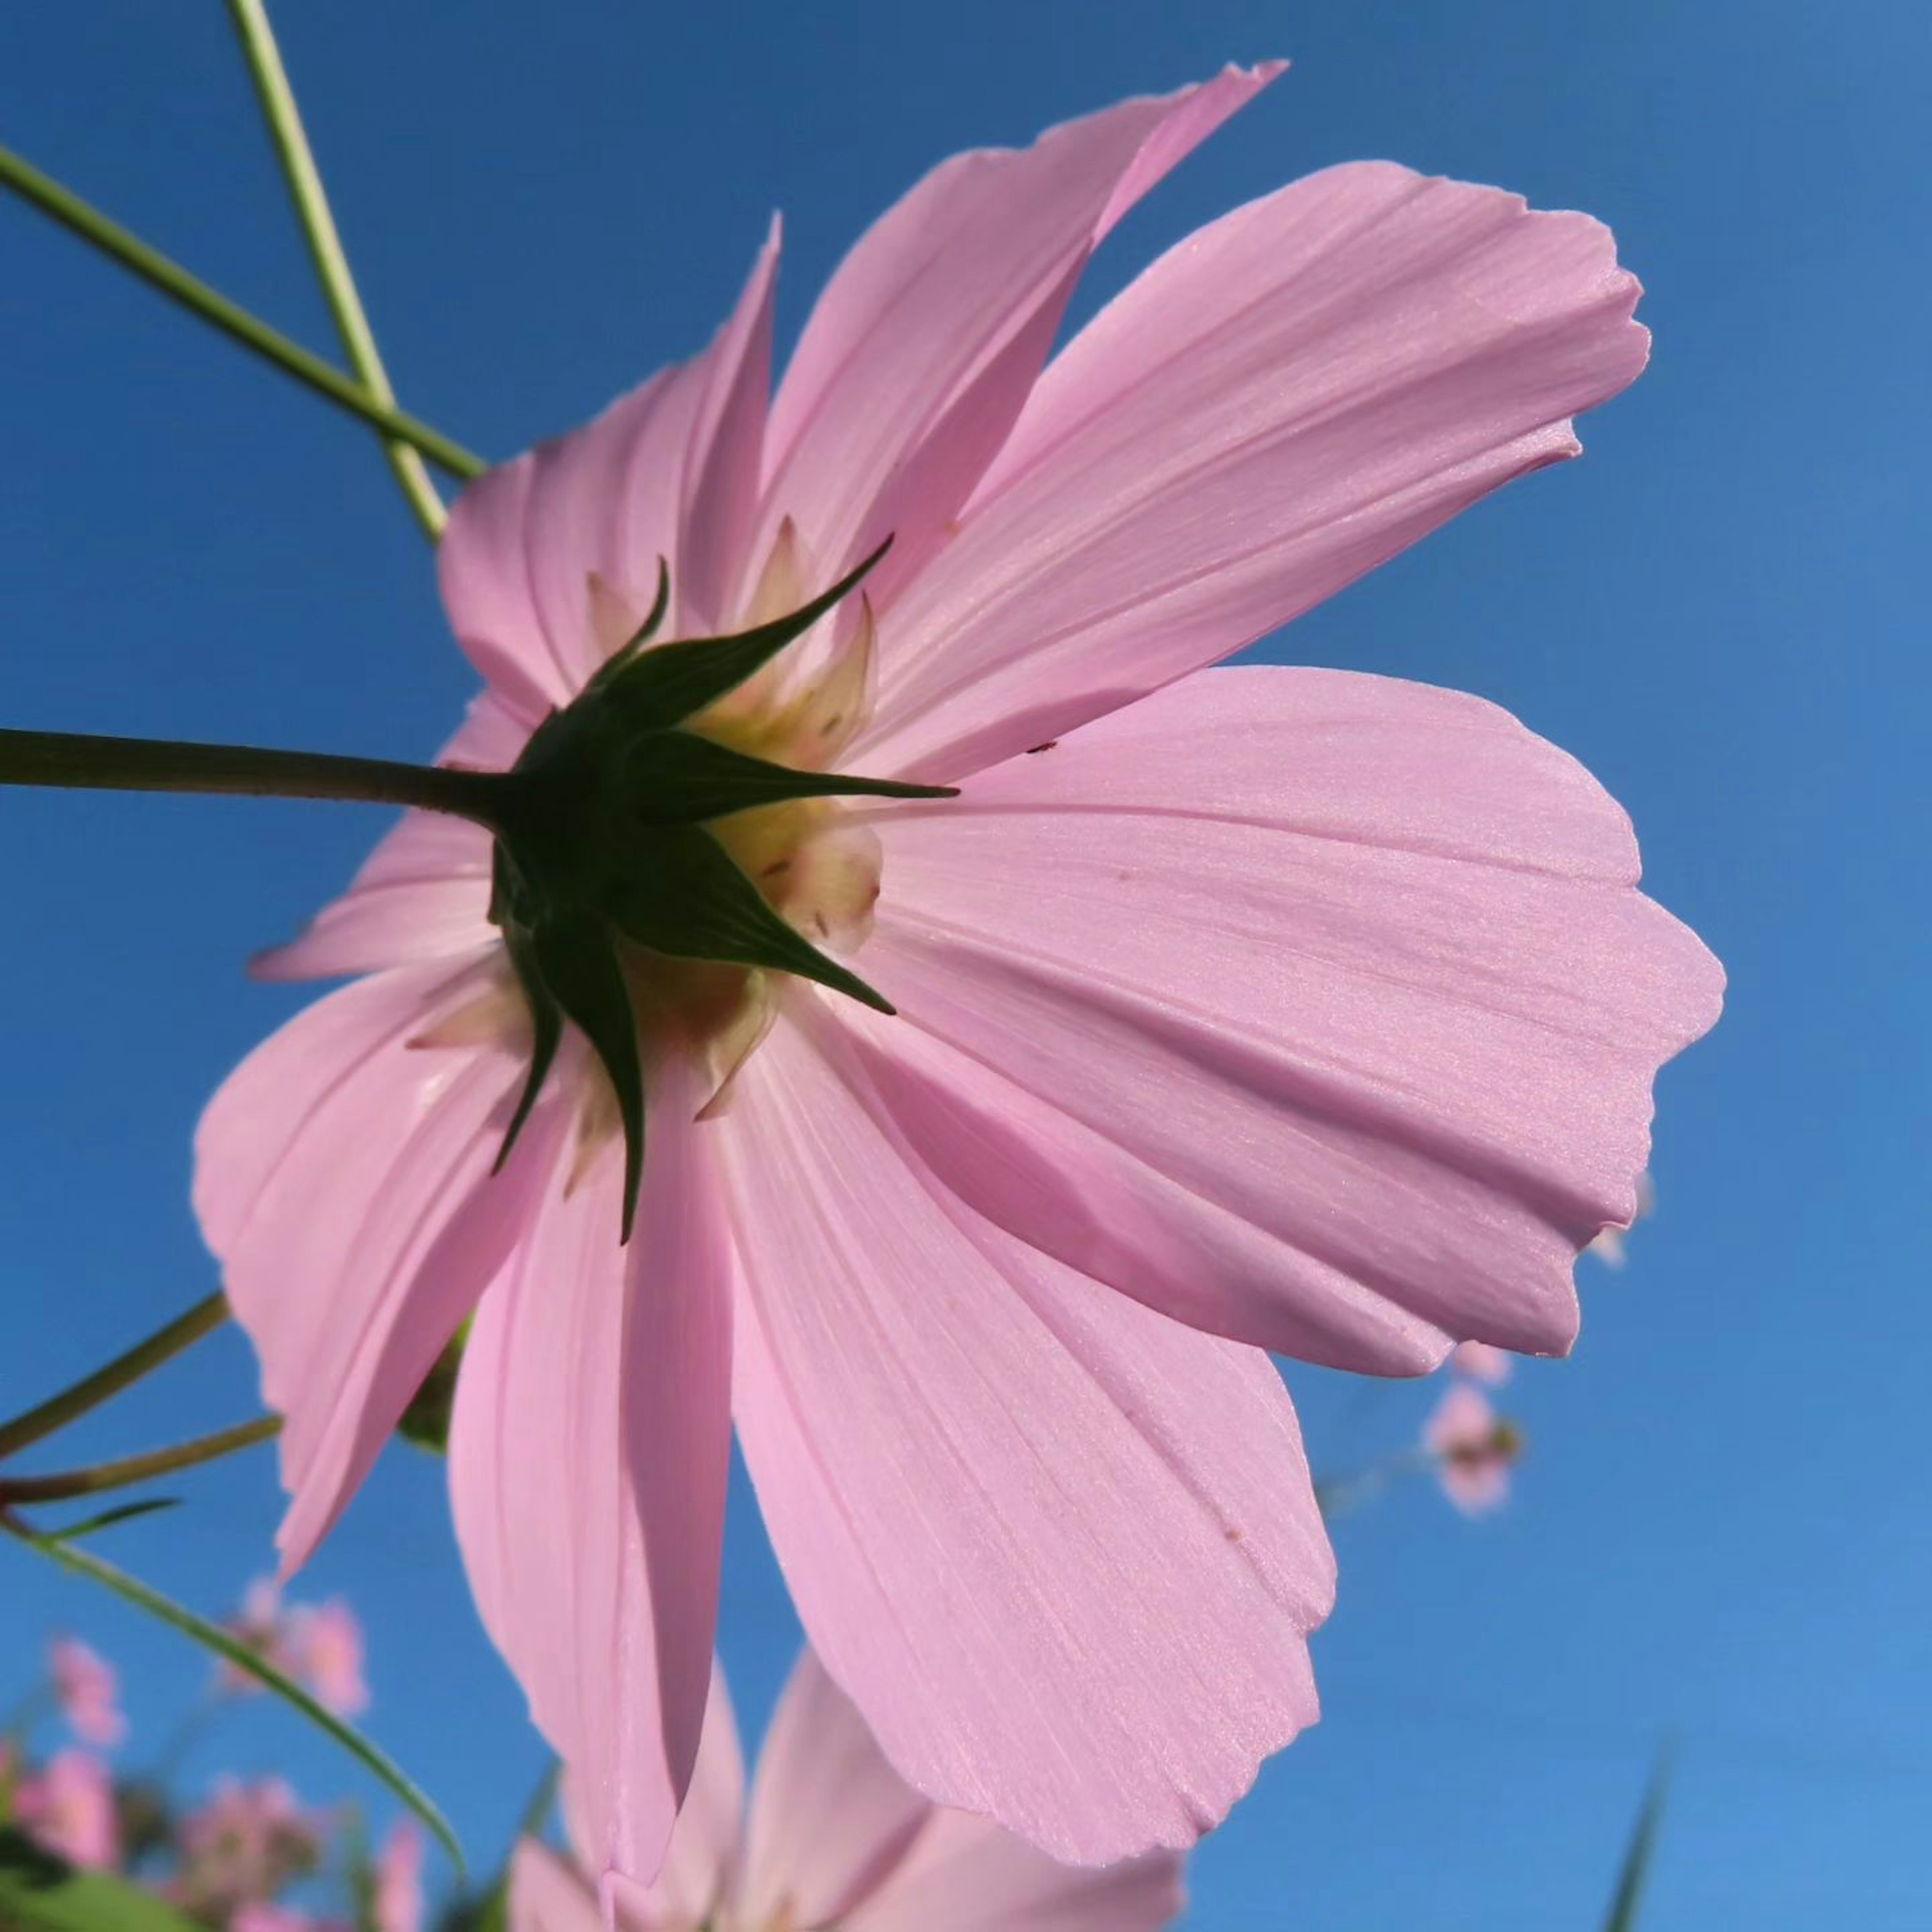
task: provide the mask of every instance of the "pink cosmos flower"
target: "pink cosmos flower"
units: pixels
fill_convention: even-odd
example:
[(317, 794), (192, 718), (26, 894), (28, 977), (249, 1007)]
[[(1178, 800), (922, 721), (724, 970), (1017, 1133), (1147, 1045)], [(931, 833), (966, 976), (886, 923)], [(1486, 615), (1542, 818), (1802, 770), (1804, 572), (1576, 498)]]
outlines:
[[(1100, 1870), (1061, 1865), (986, 1819), (939, 1809), (907, 1786), (886, 1761), (856, 1712), (808, 1650), (802, 1655), (776, 1708), (746, 1810), (744, 1774), (736, 1726), (722, 1674), (715, 1676), (690, 1789), (656, 1882), (646, 1888), (617, 1882), (614, 1903), (622, 1932), (1156, 1932), (1182, 1910), (1181, 1858), (1160, 1852)], [(512, 1864), (509, 1932), (603, 1932), (605, 1922), (595, 1886), (584, 1870), (597, 1862), (572, 1817), (577, 1864), (530, 1840), (518, 1846)]]
[(44, 1849), (82, 1869), (112, 1869), (119, 1858), (119, 1828), (111, 1772), (102, 1760), (82, 1749), (69, 1748), (55, 1754), (38, 1772), (21, 1778), (13, 1791), (13, 1821)]
[(420, 1833), (408, 1820), (400, 1820), (393, 1826), (375, 1862), (372, 1914), (375, 1932), (418, 1932), (423, 1916), (422, 1874), (423, 1845)]
[(49, 1648), (49, 1667), (58, 1702), (68, 1726), (84, 1742), (106, 1748), (118, 1744), (126, 1736), (127, 1724), (118, 1704), (118, 1677), (112, 1666), (86, 1643), (70, 1636), (56, 1639)]
[(290, 1786), (278, 1778), (248, 1783), (225, 1777), (218, 1781), (208, 1802), (183, 1822), (178, 1835), (180, 1870), (167, 1887), (170, 1898), (192, 1915), (218, 1922), (248, 1904), (267, 1904), (293, 1879), (315, 1868), (322, 1852), (322, 1834), (318, 1821), (301, 1808)]
[(1514, 1366), (1509, 1353), (1485, 1342), (1471, 1341), (1459, 1344), (1450, 1356), (1450, 1366), (1458, 1375), (1490, 1386), (1500, 1386), (1508, 1380)]
[[(305, 1686), (326, 1708), (344, 1717), (356, 1716), (367, 1708), (370, 1699), (363, 1673), (364, 1642), (359, 1621), (346, 1600), (338, 1598), (319, 1604), (284, 1604), (278, 1582), (263, 1577), (249, 1584), (240, 1610), (228, 1627), (232, 1634), (281, 1672)], [(231, 1664), (224, 1664), (218, 1673), (221, 1688), (232, 1694), (247, 1694), (260, 1688), (257, 1681)]]
[(1235, 209), (1168, 253), (1046, 362), (1077, 276), (1100, 240), (1156, 181), (1273, 76), (1271, 68), (1140, 100), (937, 169), (862, 238), (833, 278), (768, 400), (776, 233), (711, 348), (466, 492), (440, 546), (441, 582), (456, 635), (488, 682), (447, 758), (501, 769), (632, 633), (668, 559), (670, 637), (711, 635), (797, 606), (892, 533), (884, 562), (784, 662), (692, 721), (718, 743), (790, 764), (961, 786), (958, 799), (909, 806), (796, 802), (712, 824), (717, 841), (798, 932), (853, 952), (896, 1018), (784, 976), (629, 952), (623, 968), (649, 1087), (648, 1147), (634, 1240), (617, 1244), (622, 1161), (609, 1085), (573, 1034), (506, 1168), (491, 1174), (530, 1057), (530, 1016), (491, 921), (490, 841), (459, 820), (410, 817), (268, 974), (356, 975), (254, 1052), (211, 1103), (199, 1135), (196, 1207), (285, 1429), (284, 1563), (299, 1564), (337, 1518), (459, 1322), (473, 1311), (449, 1445), (458, 1531), (482, 1614), (579, 1784), (590, 1867), (650, 1879), (692, 1770), (709, 1676), (731, 1422), (811, 1642), (909, 1784), (1078, 1861), (1192, 1842), (1317, 1710), (1305, 1639), (1330, 1607), (1333, 1568), (1288, 1397), (1263, 1348), (1367, 1372), (1424, 1372), (1460, 1339), (1560, 1353), (1575, 1333), (1574, 1255), (1634, 1206), (1656, 1066), (1712, 1022), (1721, 974), (1696, 938), (1642, 896), (1626, 818), (1574, 762), (1480, 700), (1371, 676), (1279, 668), (1194, 673), (1261, 638), (1508, 480), (1577, 453), (1569, 418), (1628, 384), (1646, 358), (1633, 280), (1594, 220), (1380, 163), (1336, 167)]
[(1471, 1383), (1458, 1382), (1447, 1390), (1425, 1426), (1423, 1445), (1434, 1460), (1445, 1493), (1466, 1514), (1478, 1515), (1495, 1510), (1507, 1499), (1511, 1471), (1522, 1452), (1522, 1437), (1514, 1426), (1498, 1415), (1486, 1398)]

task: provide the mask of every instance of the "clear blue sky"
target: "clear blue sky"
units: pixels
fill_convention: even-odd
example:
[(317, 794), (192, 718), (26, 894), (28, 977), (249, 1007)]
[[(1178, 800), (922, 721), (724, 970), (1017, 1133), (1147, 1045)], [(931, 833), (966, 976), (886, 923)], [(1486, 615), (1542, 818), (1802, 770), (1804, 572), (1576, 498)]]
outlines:
[[(1729, 1016), (1662, 1084), (1658, 1213), (1622, 1276), (1586, 1267), (1585, 1336), (1573, 1363), (1528, 1369), (1511, 1390), (1534, 1447), (1509, 1514), (1472, 1528), (1420, 1485), (1340, 1526), (1343, 1594), (1317, 1650), (1328, 1714), (1196, 1861), (1192, 1927), (1540, 1932), (1597, 1923), (1655, 1740), (1674, 1730), (1681, 1758), (1646, 1931), (1932, 1923), (1924, 1402), (1932, 1313), (1924, 1289), (1928, 1064), (1924, 562), (1928, 207), (1923, 5), (1427, 0), (1300, 8), (1252, 0), (664, 5), (286, 0), (282, 35), (374, 316), (406, 400), (490, 455), (571, 424), (712, 328), (777, 204), (788, 216), (782, 334), (858, 229), (933, 160), (1244, 58), (1285, 52), (1296, 70), (1165, 186), (1112, 242), (1080, 312), (1174, 236), (1235, 202), (1334, 160), (1385, 154), (1606, 218), (1646, 284), (1656, 358), (1638, 388), (1586, 426), (1586, 459), (1519, 486), (1265, 646), (1266, 656), (1399, 673), (1484, 692), (1584, 758), (1634, 812), (1657, 896), (1703, 932), (1732, 972)], [(368, 437), (16, 206), (0, 203), (1, 716), (7, 723), (428, 754), (470, 688), (436, 607), (430, 556)], [(245, 982), (241, 964), (339, 885), (377, 828), (356, 808), (0, 797), (8, 931), (0, 963), (8, 1078), (0, 1128), (1, 1410), (63, 1381), (212, 1286), (185, 1201), (190, 1126), (224, 1070), (302, 997)], [(329, 337), (220, 6), (100, 0), (0, 11), (0, 136), (317, 346)], [(469, 1611), (435, 1466), (395, 1451), (313, 1568), (314, 1586), (350, 1592), (374, 1628), (374, 1730), (446, 1802), (479, 1860), (506, 1832), (538, 1762), (516, 1694)], [(194, 1506), (118, 1536), (125, 1561), (209, 1610), (266, 1562), (277, 1502), (266, 1456), (192, 1483)], [(203, 1670), (176, 1641), (0, 1550), (0, 1702), (50, 1624), (77, 1623), (128, 1666), (148, 1744)], [(730, 1529), (724, 1648), (749, 1720), (761, 1723), (795, 1639), (790, 1612), (742, 1493)], [(75, 1445), (124, 1448), (250, 1410), (250, 1365), (227, 1336)], [(1294, 1372), (1318, 1460), (1342, 1465), (1414, 1430), (1431, 1391), (1353, 1388)], [(357, 1788), (345, 1766), (278, 1712), (253, 1711), (197, 1762), (286, 1763), (317, 1801)]]

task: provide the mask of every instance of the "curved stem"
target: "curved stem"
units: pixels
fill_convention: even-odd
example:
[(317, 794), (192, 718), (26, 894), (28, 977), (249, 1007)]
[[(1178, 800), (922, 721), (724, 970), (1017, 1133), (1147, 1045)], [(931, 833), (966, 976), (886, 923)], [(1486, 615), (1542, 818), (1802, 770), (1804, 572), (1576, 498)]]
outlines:
[(0, 146), (0, 183), (184, 307), (302, 383), (388, 435), (417, 449), (450, 473), (466, 479), (481, 475), (488, 466), (484, 460), (415, 417), (375, 398), (356, 381), (217, 291), (4, 146)]
[(50, 787), (350, 800), (413, 807), (466, 818), (494, 829), (506, 785), (502, 776), (326, 754), (0, 728), (0, 783)]
[[(394, 406), (395, 396), (358, 294), (262, 0), (230, 0), (230, 8), (321, 284), (350, 362), (367, 392), (382, 404)], [(440, 537), (447, 520), (446, 510), (416, 449), (393, 436), (386, 440), (385, 448), (404, 495), (433, 542)]]
[(217, 1460), (272, 1438), (280, 1431), (283, 1419), (272, 1414), (154, 1451), (48, 1475), (0, 1479), (0, 1508), (65, 1500), (129, 1486)]
[(95, 1408), (202, 1339), (227, 1320), (229, 1311), (224, 1297), (218, 1292), (204, 1299), (172, 1322), (80, 1381), (0, 1426), (0, 1459), (38, 1441)]

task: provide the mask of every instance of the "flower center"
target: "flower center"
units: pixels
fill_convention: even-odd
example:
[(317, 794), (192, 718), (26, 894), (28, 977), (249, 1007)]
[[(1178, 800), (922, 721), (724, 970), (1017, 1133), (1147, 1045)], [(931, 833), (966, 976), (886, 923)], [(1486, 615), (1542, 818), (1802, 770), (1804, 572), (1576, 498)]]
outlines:
[[(684, 730), (736, 753), (806, 772), (829, 771), (868, 719), (872, 701), (876, 626), (868, 602), (852, 610), (836, 610), (753, 676), (686, 722)], [(810, 797), (738, 812), (709, 823), (707, 830), (779, 916), (814, 945), (837, 956), (854, 953), (868, 937), (882, 871), (880, 842), (849, 806)], [(709, 1097), (701, 1118), (720, 1112), (728, 1102), (733, 1078), (776, 1019), (779, 976), (764, 969), (674, 956), (626, 941), (619, 951), (646, 1070), (668, 1052), (682, 1052), (699, 1060)], [(811, 568), (790, 519), (784, 519), (736, 625), (745, 630), (771, 621), (806, 603)], [(643, 612), (634, 599), (593, 577), (589, 602), (596, 644), (608, 658), (635, 633)], [(580, 1167), (618, 1131), (609, 1083), (599, 1076), (583, 1104)]]

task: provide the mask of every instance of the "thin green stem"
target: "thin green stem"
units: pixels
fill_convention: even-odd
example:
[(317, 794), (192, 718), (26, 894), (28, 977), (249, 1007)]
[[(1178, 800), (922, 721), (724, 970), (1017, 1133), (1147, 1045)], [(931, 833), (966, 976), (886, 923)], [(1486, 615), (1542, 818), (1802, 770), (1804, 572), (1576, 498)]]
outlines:
[(389, 436), (410, 446), (452, 474), (467, 479), (483, 473), (485, 462), (425, 423), (370, 393), (362, 385), (228, 298), (4, 147), (0, 147), (0, 184), (192, 312), (290, 375)]
[(281, 1418), (269, 1415), (148, 1453), (46, 1475), (0, 1478), (0, 1508), (66, 1500), (130, 1486), (224, 1457), (273, 1438), (282, 1428)]
[(62, 788), (304, 798), (367, 802), (427, 809), (495, 826), (506, 781), (502, 776), (326, 754), (0, 728), (0, 783)]
[(204, 1299), (178, 1318), (84, 1378), (0, 1426), (0, 1460), (34, 1443), (95, 1408), (205, 1337), (227, 1320), (229, 1310), (224, 1298), (218, 1292)]
[[(396, 398), (362, 302), (262, 0), (230, 0), (230, 9), (315, 266), (349, 361), (367, 392), (380, 403), (394, 406)], [(433, 542), (440, 538), (447, 520), (446, 510), (418, 452), (400, 439), (389, 437), (385, 448), (404, 496)]]

